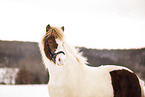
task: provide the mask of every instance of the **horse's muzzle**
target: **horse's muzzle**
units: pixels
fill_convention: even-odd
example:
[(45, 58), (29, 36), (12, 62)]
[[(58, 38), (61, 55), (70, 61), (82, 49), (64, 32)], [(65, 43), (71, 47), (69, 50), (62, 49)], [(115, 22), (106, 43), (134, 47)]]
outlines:
[(54, 53), (52, 55), (52, 60), (55, 64), (56, 63), (56, 59), (57, 55), (61, 54), (61, 53), (65, 55), (66, 54), (62, 51), (58, 51), (60, 52)]

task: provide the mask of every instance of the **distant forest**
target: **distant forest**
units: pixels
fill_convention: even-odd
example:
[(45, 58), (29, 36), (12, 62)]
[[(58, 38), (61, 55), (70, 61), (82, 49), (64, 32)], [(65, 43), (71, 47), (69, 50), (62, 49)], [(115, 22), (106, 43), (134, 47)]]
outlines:
[[(38, 46), (38, 43), (34, 42), (30, 42), (6, 41), (0, 41), (0, 68), (6, 68), (4, 67), (11, 68), (18, 68), (19, 70), (16, 75), (15, 82), (16, 80), (16, 84), (44, 84), (48, 82), (48, 74), (46, 69), (45, 69), (41, 59), (41, 57)], [(145, 48), (137, 49), (115, 50), (111, 50), (103, 49), (105, 50), (93, 49), (89, 49), (82, 47), (76, 47), (81, 49), (80, 50), (82, 53), (83, 51), (84, 56), (88, 58), (88, 62), (90, 66), (110, 65), (120, 65), (125, 66), (131, 69), (136, 73), (143, 79), (145, 80)]]

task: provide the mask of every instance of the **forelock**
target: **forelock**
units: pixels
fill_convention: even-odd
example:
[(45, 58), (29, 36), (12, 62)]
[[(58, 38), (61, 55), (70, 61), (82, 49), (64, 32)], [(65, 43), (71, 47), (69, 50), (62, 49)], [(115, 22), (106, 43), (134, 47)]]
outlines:
[(52, 36), (56, 39), (59, 38), (57, 39), (63, 40), (64, 36), (63, 32), (60, 28), (52, 27), (51, 27), (47, 33), (46, 31), (45, 37), (48, 38)]

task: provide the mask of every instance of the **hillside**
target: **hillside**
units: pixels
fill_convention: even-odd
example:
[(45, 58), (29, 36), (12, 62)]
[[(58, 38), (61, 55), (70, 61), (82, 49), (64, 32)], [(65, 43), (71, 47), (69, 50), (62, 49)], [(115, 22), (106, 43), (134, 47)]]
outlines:
[[(16, 67), (20, 69), (20, 73), (18, 74), (24, 75), (22, 76), (26, 77), (30, 76), (34, 78), (25, 78), (27, 79), (25, 80), (30, 80), (31, 79), (32, 81), (31, 83), (43, 83), (47, 83), (47, 79), (48, 79), (46, 70), (45, 69), (41, 60), (41, 57), (38, 46), (37, 47), (37, 43), (33, 42), (19, 42), (15, 41), (11, 42), (7, 41), (0, 41), (0, 67)], [(23, 73), (27, 74), (25, 75), (21, 74)], [(22, 79), (20, 76), (19, 77)], [(29, 82), (29, 83), (31, 82), (27, 81)]]
[[(11, 41), (13, 42), (5, 41), (0, 41), (0, 68), (7, 67), (19, 68), (20, 72), (18, 74), (17, 78), (17, 82), (18, 84), (25, 83), (47, 83), (48, 79), (48, 75), (44, 67), (42, 62), (41, 57), (38, 46), (39, 45), (35, 42), (25, 42)], [(98, 66), (104, 64), (116, 64), (126, 66), (130, 68), (138, 74), (141, 78), (145, 79), (145, 48), (141, 49), (137, 49), (121, 50), (98, 50), (94, 49), (80, 48), (81, 50), (88, 59), (89, 65), (96, 66)]]
[(145, 48), (140, 49), (136, 49), (120, 50), (101, 50), (91, 49), (81, 48), (82, 52), (84, 52), (84, 57), (85, 55), (88, 59), (89, 65), (98, 66), (103, 64), (104, 65), (108, 64), (113, 65), (118, 65), (125, 66), (129, 68), (138, 74), (141, 78), (145, 79)]

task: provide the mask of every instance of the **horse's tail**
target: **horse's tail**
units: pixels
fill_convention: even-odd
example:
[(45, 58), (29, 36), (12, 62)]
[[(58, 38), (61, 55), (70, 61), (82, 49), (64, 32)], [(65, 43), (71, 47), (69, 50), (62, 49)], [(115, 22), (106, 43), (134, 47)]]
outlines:
[(145, 97), (145, 88), (144, 81), (142, 80), (140, 80), (141, 93), (141, 97)]

